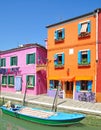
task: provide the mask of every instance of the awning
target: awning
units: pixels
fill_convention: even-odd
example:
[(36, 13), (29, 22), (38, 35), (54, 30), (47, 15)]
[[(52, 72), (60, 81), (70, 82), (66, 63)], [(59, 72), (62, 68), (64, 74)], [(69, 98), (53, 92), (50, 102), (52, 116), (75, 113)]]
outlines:
[(73, 76), (61, 77), (53, 76), (55, 77), (49, 77), (49, 80), (56, 80), (67, 81), (71, 81), (75, 80), (75, 76)]
[(75, 80), (93, 80), (93, 76), (76, 76)]

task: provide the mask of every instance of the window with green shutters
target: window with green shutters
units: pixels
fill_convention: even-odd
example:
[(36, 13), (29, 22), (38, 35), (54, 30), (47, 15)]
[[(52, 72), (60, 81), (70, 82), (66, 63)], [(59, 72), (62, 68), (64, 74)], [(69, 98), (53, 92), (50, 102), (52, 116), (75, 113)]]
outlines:
[(59, 41), (64, 40), (65, 36), (65, 29), (63, 27), (62, 29), (56, 30), (54, 34), (55, 40), (55, 41)]
[(2, 85), (7, 85), (7, 76), (2, 76)]
[(13, 56), (15, 57), (11, 57), (10, 60), (10, 65), (12, 66), (17, 65), (17, 56)]
[(89, 91), (89, 93), (92, 89), (92, 81), (88, 80), (79, 80), (81, 81), (77, 81), (76, 84), (76, 90), (77, 92), (82, 91)]
[(64, 53), (59, 53), (61, 54), (55, 54), (54, 57), (54, 64), (55, 68), (59, 68), (64, 67)]
[(78, 24), (78, 36), (80, 37), (84, 37), (89, 36), (89, 35), (91, 32), (91, 21), (89, 19), (88, 21), (82, 22)]
[(28, 88), (34, 88), (35, 84), (35, 75), (27, 75), (26, 78), (26, 83)]
[(82, 66), (86, 65), (90, 65), (91, 59), (91, 51), (89, 50), (80, 50), (78, 53), (78, 65), (82, 65)]
[(35, 64), (35, 53), (31, 53), (33, 54), (27, 54), (26, 57), (26, 64)]
[(14, 86), (14, 76), (8, 76), (8, 85), (10, 86)]
[(5, 58), (1, 58), (0, 61), (0, 66), (2, 67), (6, 66), (6, 59)]

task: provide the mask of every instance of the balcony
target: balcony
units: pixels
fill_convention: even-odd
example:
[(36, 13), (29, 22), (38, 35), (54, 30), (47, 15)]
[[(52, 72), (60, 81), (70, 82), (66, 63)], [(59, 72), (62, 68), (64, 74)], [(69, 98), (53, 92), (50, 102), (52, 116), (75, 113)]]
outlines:
[(47, 65), (45, 64), (37, 64), (36, 67), (36, 71), (45, 70), (47, 69)]

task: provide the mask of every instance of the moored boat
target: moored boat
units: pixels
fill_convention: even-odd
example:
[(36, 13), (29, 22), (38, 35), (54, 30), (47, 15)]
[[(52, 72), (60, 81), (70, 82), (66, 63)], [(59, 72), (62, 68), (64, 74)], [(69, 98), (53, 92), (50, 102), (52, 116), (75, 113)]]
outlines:
[(78, 123), (79, 122), (86, 117), (85, 116), (84, 114), (74, 113), (70, 113), (58, 112), (54, 112), (46, 110), (44, 110), (37, 108), (32, 108), (24, 106), (18, 105), (13, 106), (15, 107), (6, 107), (5, 105), (0, 107), (1, 108), (3, 113), (7, 114), (14, 117), (25, 120), (36, 123), (42, 124), (44, 125), (61, 126), (72, 124)]

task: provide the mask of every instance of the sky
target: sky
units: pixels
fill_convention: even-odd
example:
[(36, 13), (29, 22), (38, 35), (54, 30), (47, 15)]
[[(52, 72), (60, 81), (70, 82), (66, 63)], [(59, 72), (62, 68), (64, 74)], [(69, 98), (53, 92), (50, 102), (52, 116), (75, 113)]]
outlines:
[(49, 25), (72, 18), (91, 12), (98, 8), (101, 8), (101, 0), (0, 0), (0, 50), (6, 50), (10, 49), (15, 48), (22, 44), (35, 43), (41, 44), (41, 45), (45, 46), (45, 40), (47, 37), (47, 30), (46, 26)]

